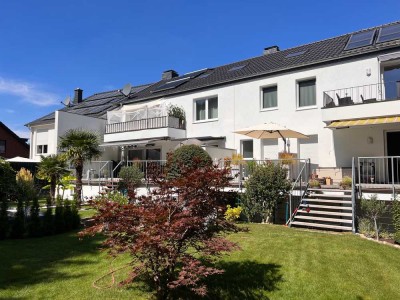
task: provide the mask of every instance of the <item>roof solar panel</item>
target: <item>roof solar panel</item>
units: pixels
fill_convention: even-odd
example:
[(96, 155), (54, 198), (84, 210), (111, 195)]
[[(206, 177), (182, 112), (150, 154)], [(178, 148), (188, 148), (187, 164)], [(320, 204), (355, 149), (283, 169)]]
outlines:
[(150, 92), (157, 92), (166, 90), (173, 89), (183, 84), (189, 80), (190, 78), (191, 77), (187, 77), (183, 78), (167, 82), (157, 87)]
[(376, 31), (376, 29), (372, 29), (374, 30), (371, 30), (354, 34), (352, 34), (344, 50), (349, 50), (358, 48), (371, 45)]
[(286, 55), (285, 58), (289, 58), (298, 56), (302, 55), (308, 51), (306, 50), (302, 50), (304, 51), (300, 51), (292, 53)]
[(378, 38), (377, 39), (377, 43), (385, 42), (390, 41), (397, 39), (400, 39), (400, 24), (395, 24), (386, 27), (382, 27), (379, 32)]
[(235, 66), (229, 69), (228, 72), (230, 72), (240, 70), (246, 66), (246, 64), (243, 65)]

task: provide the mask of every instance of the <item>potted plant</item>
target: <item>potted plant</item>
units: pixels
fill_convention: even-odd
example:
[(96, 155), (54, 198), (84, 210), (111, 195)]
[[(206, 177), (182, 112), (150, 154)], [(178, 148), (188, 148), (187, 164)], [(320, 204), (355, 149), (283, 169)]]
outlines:
[(184, 129), (186, 118), (185, 110), (181, 107), (173, 104), (170, 104), (168, 107), (168, 116), (170, 117), (174, 117), (178, 119), (179, 119), (179, 127)]
[(341, 188), (344, 189), (350, 189), (352, 185), (352, 179), (348, 176), (344, 176), (342, 179), (342, 181), (340, 183)]
[(333, 181), (331, 177), (330, 178), (329, 176), (325, 178), (325, 181), (326, 185), (332, 185)]

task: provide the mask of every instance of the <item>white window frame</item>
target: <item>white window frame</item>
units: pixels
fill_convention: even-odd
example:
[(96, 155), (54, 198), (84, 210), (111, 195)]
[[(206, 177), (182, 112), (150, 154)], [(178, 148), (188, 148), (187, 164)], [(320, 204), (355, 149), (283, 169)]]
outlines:
[[(242, 139), (244, 140), (240, 140), (240, 153), (243, 157), (243, 160), (253, 160), (254, 158), (254, 140), (252, 139)], [(244, 155), (243, 146), (244, 142), (252, 142), (253, 146), (253, 157), (245, 158)]]
[[(317, 99), (318, 94), (317, 87), (317, 79), (314, 75), (314, 77), (309, 77), (296, 80), (296, 110), (305, 110), (314, 109), (318, 108), (317, 102), (318, 103)], [(310, 81), (313, 80), (315, 81), (315, 105), (304, 106), (300, 106), (300, 85), (299, 85), (301, 82)]]
[[(218, 95), (214, 95), (210, 96), (201, 98), (194, 99), (193, 108), (194, 106), (193, 117), (193, 123), (200, 123), (209, 122), (218, 121), (219, 117), (219, 99)], [(208, 116), (208, 102), (210, 99), (214, 99), (216, 98), (217, 99), (218, 107), (218, 117), (216, 118), (209, 119)], [(197, 102), (199, 101), (205, 101), (205, 119), (203, 120), (198, 120), (196, 119), (197, 111)]]
[[(278, 84), (276, 83), (260, 87), (260, 111), (269, 111), (278, 110), (279, 102), (278, 88)], [(277, 89), (277, 106), (273, 107), (265, 108), (263, 108), (263, 103), (264, 97), (263, 99), (264, 94), (263, 90), (267, 88), (273, 88), (271, 87), (276, 87)]]
[[(40, 144), (42, 145), (37, 145), (36, 150), (38, 155), (39, 154), (46, 154), (50, 153), (48, 152), (49, 148), (48, 150), (48, 145), (46, 144)], [(46, 145), (46, 150), (48, 151), (44, 152), (44, 148)], [(38, 150), (41, 149), (40, 151)]]

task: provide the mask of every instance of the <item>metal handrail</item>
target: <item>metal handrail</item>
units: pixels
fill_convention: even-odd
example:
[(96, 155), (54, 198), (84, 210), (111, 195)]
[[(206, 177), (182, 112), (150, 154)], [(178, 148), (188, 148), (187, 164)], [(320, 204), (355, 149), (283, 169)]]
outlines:
[(356, 223), (355, 225), (356, 219), (356, 197), (357, 193), (356, 188), (356, 182), (355, 184), (356, 178), (355, 163), (355, 159), (353, 156), (352, 161), (352, 232), (355, 233), (356, 233)]
[(362, 184), (381, 184), (390, 185), (392, 189), (393, 200), (396, 196), (396, 185), (400, 184), (400, 170), (399, 166), (400, 162), (400, 156), (377, 156), (373, 157), (357, 157), (358, 177), (358, 185), (359, 187), (358, 192), (360, 197), (362, 194)]
[[(293, 217), (295, 214), (296, 213), (292, 212), (292, 196), (294, 189), (297, 185), (298, 181), (300, 184), (300, 202), (299, 206), (301, 204), (302, 200), (308, 189), (309, 184), (308, 183), (308, 179), (307, 182), (304, 192), (302, 192), (302, 175), (304, 170), (306, 170), (306, 167), (310, 165), (310, 159), (306, 159), (306, 160), (303, 166), (300, 171), (298, 176), (294, 182), (293, 181), (292, 187), (289, 193), (289, 206), (290, 216), (286, 223), (286, 225), (290, 225), (290, 224), (292, 221)], [(307, 170), (306, 176), (307, 180), (309, 175)]]

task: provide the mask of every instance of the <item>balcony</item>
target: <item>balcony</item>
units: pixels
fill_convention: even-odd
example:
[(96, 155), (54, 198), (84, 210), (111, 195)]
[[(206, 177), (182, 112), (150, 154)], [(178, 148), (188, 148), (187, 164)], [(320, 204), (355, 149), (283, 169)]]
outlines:
[(323, 92), (323, 104), (322, 117), (323, 121), (329, 121), (341, 119), (353, 119), (377, 116), (389, 116), (397, 114), (400, 114), (400, 106), (398, 100), (400, 100), (400, 81), (395, 82), (389, 82), (373, 84), (327, 91)]
[(104, 141), (107, 142), (142, 139), (167, 137), (178, 138), (184, 138), (186, 134), (186, 124), (177, 118), (168, 116), (162, 116), (160, 117), (149, 118), (122, 122), (107, 124), (105, 130)]

